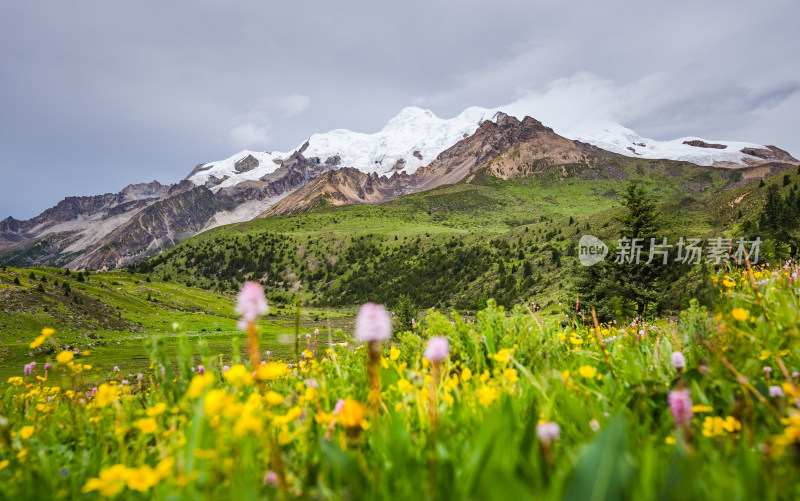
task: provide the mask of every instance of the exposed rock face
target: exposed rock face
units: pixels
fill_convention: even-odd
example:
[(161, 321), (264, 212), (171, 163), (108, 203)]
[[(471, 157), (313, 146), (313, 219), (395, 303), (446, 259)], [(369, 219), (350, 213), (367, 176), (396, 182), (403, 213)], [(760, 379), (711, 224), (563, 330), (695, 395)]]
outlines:
[(688, 141), (685, 141), (682, 143), (690, 146), (702, 148), (721, 149), (726, 149), (727, 145), (722, 144), (708, 143), (704, 141), (700, 140), (692, 140)]
[(767, 162), (773, 162), (795, 164), (800, 163), (797, 159), (793, 157), (787, 152), (781, 149), (771, 145), (767, 145), (767, 149), (743, 148), (741, 152), (752, 156)]
[(69, 265), (74, 268), (109, 269), (121, 266), (138, 259), (151, 256), (162, 250), (173, 246), (182, 240), (191, 237), (201, 230), (211, 216), (219, 210), (229, 210), (235, 207), (235, 202), (230, 198), (213, 194), (208, 188), (202, 186), (188, 190), (180, 191), (149, 206), (111, 232), (95, 245), (93, 250), (71, 261)]
[(247, 155), (245, 158), (241, 159), (235, 163), (235, 169), (237, 173), (247, 172), (254, 169), (259, 166), (259, 162), (256, 158), (251, 155)]

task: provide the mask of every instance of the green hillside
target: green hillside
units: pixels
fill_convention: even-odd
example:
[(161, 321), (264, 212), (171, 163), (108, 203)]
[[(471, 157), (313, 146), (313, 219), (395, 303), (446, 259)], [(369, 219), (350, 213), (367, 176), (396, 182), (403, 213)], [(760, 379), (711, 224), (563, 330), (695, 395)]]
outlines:
[[(379, 205), (326, 206), (303, 214), (267, 218), (210, 230), (151, 260), (132, 267), (134, 271), (218, 292), (235, 291), (245, 279), (261, 280), (274, 300), (283, 301), (296, 294), (308, 305), (342, 307), (372, 300), (393, 304), (402, 293), (408, 295), (417, 306), (452, 308), (468, 312), (482, 308), (490, 296), (505, 306), (533, 300), (549, 308), (575, 295), (571, 289), (577, 271), (576, 246), (581, 235), (590, 234), (613, 243), (618, 236), (619, 195), (631, 181), (643, 186), (659, 204), (659, 227), (663, 235), (705, 237), (734, 229), (739, 217), (748, 218), (763, 206), (757, 181), (748, 170), (718, 169), (671, 161), (650, 161), (614, 158), (591, 165), (577, 164), (530, 171), (528, 177), (502, 180), (486, 173), (491, 164), (466, 181), (407, 196)], [(675, 296), (669, 308), (680, 309), (682, 297)], [(744, 216), (738, 216), (738, 206), (744, 207)]]

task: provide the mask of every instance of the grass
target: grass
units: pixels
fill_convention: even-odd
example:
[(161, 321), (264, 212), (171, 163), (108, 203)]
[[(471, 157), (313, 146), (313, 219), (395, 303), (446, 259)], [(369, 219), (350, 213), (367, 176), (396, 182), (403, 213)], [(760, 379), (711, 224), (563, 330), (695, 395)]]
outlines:
[[(600, 325), (561, 322), (520, 307), (508, 312), (491, 303), (472, 320), (431, 311), (417, 331), (400, 333), (380, 350), (373, 373), (363, 344), (340, 345), (326, 340), (300, 361), (292, 354), (251, 374), (248, 359), (218, 357), (209, 346), (178, 334), (178, 344), (160, 336), (147, 344), (153, 369), (144, 371), (144, 383), (125, 384), (114, 374), (92, 394), (83, 365), (93, 363), (94, 354), (54, 365), (47, 380), (15, 378), (0, 396), (0, 491), (3, 497), (166, 499), (502, 499), (795, 499), (800, 493), (796, 479), (800, 462), (800, 414), (797, 409), (800, 331), (795, 318), (800, 295), (790, 270), (718, 273), (719, 300), (711, 314), (695, 304), (681, 314), (679, 323), (665, 321)], [(449, 355), (442, 360), (424, 360), (425, 344), (436, 335), (449, 340)], [(681, 412), (669, 400), (689, 399)], [(370, 400), (370, 388), (377, 384), (380, 400)], [(673, 362), (675, 352), (681, 352), (686, 365)], [(203, 363), (207, 374), (198, 376), (197, 363)], [(164, 349), (175, 345), (174, 355)]]

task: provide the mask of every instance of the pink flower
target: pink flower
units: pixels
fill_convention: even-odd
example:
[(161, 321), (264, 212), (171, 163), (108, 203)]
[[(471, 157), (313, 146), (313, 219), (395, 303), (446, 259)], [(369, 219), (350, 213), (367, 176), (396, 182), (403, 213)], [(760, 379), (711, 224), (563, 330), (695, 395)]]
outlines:
[(333, 412), (334, 415), (338, 415), (345, 403), (345, 399), (338, 399), (334, 409)]
[(784, 393), (781, 387), (779, 386), (770, 386), (769, 389), (769, 393), (770, 397), (776, 398), (780, 398), (784, 397)]
[(668, 403), (674, 420), (677, 427), (681, 427), (690, 423), (693, 415), (692, 408), (692, 402), (690, 396), (690, 390), (686, 389), (680, 390), (671, 391), (668, 396)]
[(768, 374), (772, 372), (772, 368), (769, 366), (764, 366), (763, 369), (764, 372)]
[(44, 367), (45, 369), (45, 371), (48, 371), (49, 370), (51, 365), (49, 364), (51, 363), (47, 362)]
[(560, 437), (560, 429), (558, 424), (554, 422), (545, 422), (537, 425), (537, 436), (542, 443), (548, 444)]
[(143, 374), (139, 373), (138, 375), (137, 373), (137, 381), (142, 381), (143, 379)]
[(201, 376), (202, 375), (206, 372), (205, 371), (204, 365), (199, 365), (198, 368), (198, 372)]
[(224, 365), (223, 368), (223, 372), (226, 372), (230, 370), (229, 366), (228, 365)]
[(315, 337), (319, 335), (319, 330), (318, 328), (314, 330), (314, 333)]
[(424, 358), (433, 362), (439, 362), (447, 358), (449, 354), (449, 343), (447, 337), (436, 336), (429, 339), (422, 358)]
[(278, 481), (277, 475), (274, 471), (270, 470), (265, 475), (263, 479), (263, 483), (267, 485), (276, 485)]
[(258, 317), (268, 312), (268, 307), (262, 286), (258, 282), (248, 281), (243, 285), (242, 289), (237, 298), (237, 304), (235, 312), (241, 316), (243, 320), (249, 323), (256, 321)]
[(391, 320), (384, 306), (369, 302), (362, 305), (356, 320), (355, 333), (356, 340), (360, 342), (378, 342), (388, 340), (391, 335)]
[(24, 373), (26, 376), (30, 376), (32, 373), (32, 367), (30, 364), (26, 364), (24, 367)]
[(683, 369), (686, 365), (686, 361), (684, 355), (680, 352), (677, 351), (672, 353), (671, 358), (671, 362), (673, 366), (677, 369)]

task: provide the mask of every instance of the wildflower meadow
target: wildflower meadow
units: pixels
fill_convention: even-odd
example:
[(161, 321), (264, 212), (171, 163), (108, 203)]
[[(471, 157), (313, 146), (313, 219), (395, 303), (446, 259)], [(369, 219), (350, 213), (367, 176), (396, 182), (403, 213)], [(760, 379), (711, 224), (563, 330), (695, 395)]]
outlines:
[[(574, 305), (544, 315), (533, 305), (507, 311), (491, 302), (472, 319), (432, 310), (409, 330), (394, 329), (395, 323), (385, 307), (368, 302), (360, 308), (354, 332), (344, 333), (345, 342), (328, 331), (302, 332), (295, 341), (295, 355), (280, 360), (260, 347), (258, 318), (269, 311), (260, 285), (246, 282), (238, 298), (239, 327), (248, 333), (246, 355), (223, 358), (182, 336), (176, 356), (168, 357), (161, 337), (148, 339), (151, 367), (131, 381), (117, 375), (95, 385), (88, 376), (93, 370), (91, 352), (60, 351), (45, 364), (27, 364), (0, 392), (0, 499), (497, 499), (640, 500), (673, 499), (800, 499), (799, 299), (798, 266), (788, 265), (770, 272), (769, 268), (729, 270), (713, 277), (720, 296), (712, 312), (694, 302), (675, 319), (603, 323), (574, 313)], [(49, 329), (30, 334), (30, 347), (57, 343), (59, 332)]]

